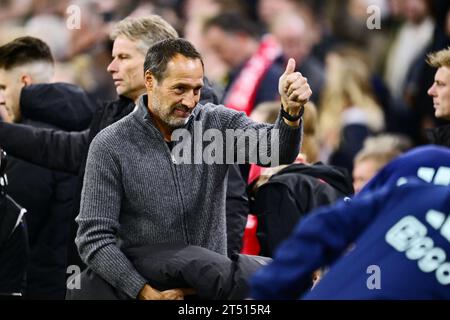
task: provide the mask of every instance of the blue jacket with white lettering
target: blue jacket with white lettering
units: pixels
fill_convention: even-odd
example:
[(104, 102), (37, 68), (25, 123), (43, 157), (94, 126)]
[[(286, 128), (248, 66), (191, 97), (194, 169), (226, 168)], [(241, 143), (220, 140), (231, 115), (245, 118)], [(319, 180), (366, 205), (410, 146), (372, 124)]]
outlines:
[[(299, 224), (291, 237), (279, 248), (272, 263), (258, 272), (251, 281), (251, 296), (256, 299), (375, 299), (450, 299), (450, 187), (450, 149), (435, 147), (422, 147), (414, 150), (390, 163), (374, 179), (367, 188), (350, 202), (340, 202), (333, 206), (318, 209)], [(330, 266), (329, 271), (312, 291), (308, 291), (312, 272), (323, 265)], [(400, 178), (402, 185), (396, 186)]]

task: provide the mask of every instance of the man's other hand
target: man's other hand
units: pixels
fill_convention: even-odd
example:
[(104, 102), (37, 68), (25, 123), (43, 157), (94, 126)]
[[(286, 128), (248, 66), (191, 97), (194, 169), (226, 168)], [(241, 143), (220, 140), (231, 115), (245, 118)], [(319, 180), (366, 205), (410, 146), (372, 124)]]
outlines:
[(195, 294), (195, 290), (188, 288), (179, 288), (162, 291), (157, 290), (151, 287), (150, 285), (146, 284), (139, 293), (138, 298), (140, 300), (183, 300), (185, 295), (191, 295)]

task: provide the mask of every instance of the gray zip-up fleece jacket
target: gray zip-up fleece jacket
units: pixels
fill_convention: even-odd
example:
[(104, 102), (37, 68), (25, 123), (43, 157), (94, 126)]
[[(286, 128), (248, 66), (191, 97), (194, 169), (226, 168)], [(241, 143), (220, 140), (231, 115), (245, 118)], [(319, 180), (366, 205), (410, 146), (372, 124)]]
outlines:
[[(171, 152), (160, 131), (154, 126), (147, 109), (147, 96), (143, 95), (139, 100), (137, 110), (119, 121), (101, 131), (91, 143), (87, 162), (82, 194), (80, 213), (76, 220), (79, 226), (76, 242), (82, 259), (95, 272), (116, 288), (135, 298), (146, 283), (146, 279), (139, 274), (120, 248), (162, 243), (180, 243), (196, 245), (209, 249), (226, 256), (226, 231), (225, 210), (226, 178), (228, 164), (178, 164), (174, 162)], [(197, 105), (185, 127), (194, 137), (194, 127), (200, 123), (204, 133), (208, 128), (215, 128), (223, 132), (227, 129), (279, 129), (279, 144), (280, 163), (284, 164), (292, 163), (299, 152), (302, 129), (289, 127), (280, 117), (274, 125), (255, 123), (245, 115), (220, 105), (209, 104)]]

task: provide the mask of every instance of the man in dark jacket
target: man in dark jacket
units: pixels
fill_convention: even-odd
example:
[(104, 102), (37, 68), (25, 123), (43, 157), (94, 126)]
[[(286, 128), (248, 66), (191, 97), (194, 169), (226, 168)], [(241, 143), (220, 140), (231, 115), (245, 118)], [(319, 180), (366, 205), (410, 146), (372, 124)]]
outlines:
[[(11, 157), (6, 168), (10, 180), (9, 193), (14, 199), (28, 210), (27, 219), (30, 248), (30, 263), (28, 268), (26, 297), (34, 299), (63, 299), (65, 293), (66, 251), (68, 231), (75, 181), (75, 177), (65, 173), (55, 172), (15, 158)], [(36, 102), (28, 100), (26, 95), (22, 95), (22, 87), (27, 87), (33, 84), (50, 82), (53, 75), (53, 58), (47, 45), (39, 39), (30, 37), (21, 37), (0, 47), (0, 107), (7, 109), (7, 114), (4, 120), (9, 122), (26, 124), (35, 127), (51, 127), (47, 124), (27, 119), (21, 111), (21, 106)], [(52, 98), (51, 94), (46, 96), (46, 101)]]
[[(450, 120), (450, 48), (448, 48), (437, 52), (430, 54), (428, 58), (428, 63), (432, 66), (438, 69), (435, 75), (435, 79), (433, 84), (428, 91), (428, 95), (433, 96), (433, 103), (435, 110), (435, 116), (440, 119), (446, 120)], [(432, 143), (450, 147), (450, 124), (428, 130), (427, 134)]]

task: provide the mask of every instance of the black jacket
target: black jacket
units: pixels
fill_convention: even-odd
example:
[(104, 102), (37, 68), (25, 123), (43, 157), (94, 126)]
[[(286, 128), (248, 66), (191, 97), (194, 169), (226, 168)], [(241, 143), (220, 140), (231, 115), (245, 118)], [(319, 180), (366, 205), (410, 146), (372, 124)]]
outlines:
[(22, 208), (11, 198), (6, 194), (7, 186), (7, 180), (4, 174), (5, 164), (1, 148), (0, 150), (0, 242), (0, 299), (5, 298), (11, 298), (15, 295), (17, 297), (24, 294), (26, 286), (26, 271), (28, 260), (29, 252), (27, 231), (23, 219), (23, 215), (26, 210)]
[(428, 138), (430, 142), (430, 143), (443, 146), (450, 147), (450, 124), (448, 125), (442, 126), (432, 129), (428, 129), (426, 132)]
[[(28, 236), (30, 248), (30, 261), (27, 271), (27, 288), (26, 297), (33, 299), (63, 299), (65, 291), (66, 261), (68, 235), (69, 225), (73, 208), (73, 197), (76, 184), (76, 176), (47, 169), (13, 157), (9, 157), (6, 170), (9, 182), (8, 194), (16, 201), (27, 210), (26, 218), (28, 230)], [(42, 126), (39, 122), (23, 121), (29, 125)]]
[(19, 294), (23, 296), (26, 289), (26, 272), (29, 256), (29, 251), (27, 231), (25, 223), (23, 222), (22, 209), (11, 197), (4, 195), (0, 195), (0, 299)]
[(351, 179), (346, 170), (339, 168), (318, 163), (314, 165), (294, 164), (287, 167), (271, 177), (268, 182), (259, 188), (251, 204), (251, 212), (258, 216), (258, 223), (257, 234), (261, 247), (261, 256), (272, 256), (276, 247), (287, 238), (299, 220), (314, 208), (332, 203), (339, 199), (354, 194)]
[[(77, 180), (75, 176), (65, 173), (54, 171), (20, 159), (9, 156), (8, 164), (6, 168), (9, 180), (9, 193), (19, 204), (27, 209), (27, 215), (28, 235), (30, 247), (30, 261), (27, 271), (27, 297), (35, 299), (63, 299), (65, 294), (66, 260), (69, 223), (72, 216), (74, 192)], [(26, 119), (26, 115), (33, 115), (44, 119), (47, 114), (50, 121), (65, 128), (82, 129), (90, 120), (95, 107), (82, 90), (70, 84), (58, 83), (54, 84), (43, 84), (27, 86), (22, 90), (20, 102), (23, 120), (22, 125), (10, 125), (26, 128), (30, 131), (49, 130), (56, 130), (56, 127), (45, 123)], [(33, 142), (20, 135), (0, 133), (1, 140), (15, 143), (14, 147), (21, 153), (31, 153), (29, 159), (34, 160), (33, 150), (29, 150), (27, 144)], [(65, 121), (54, 112), (54, 108), (61, 109), (65, 115)]]
[[(73, 175), (52, 170), (9, 156), (8, 164), (6, 168), (9, 180), (9, 187), (8, 192), (19, 204), (27, 209), (27, 221), (30, 250), (30, 261), (27, 271), (27, 284), (26, 297), (33, 299), (63, 299), (65, 294), (66, 260), (69, 225), (73, 208), (73, 196), (77, 180)], [(37, 128), (47, 126), (36, 121), (24, 120), (24, 124)]]

